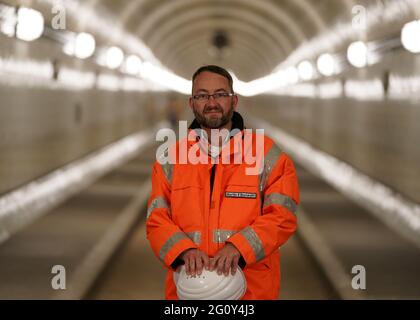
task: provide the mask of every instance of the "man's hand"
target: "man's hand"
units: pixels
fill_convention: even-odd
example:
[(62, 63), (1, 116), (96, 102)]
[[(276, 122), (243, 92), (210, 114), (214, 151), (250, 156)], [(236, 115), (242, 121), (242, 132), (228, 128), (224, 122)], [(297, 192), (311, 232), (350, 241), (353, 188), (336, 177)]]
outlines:
[(220, 276), (223, 272), (225, 276), (228, 276), (230, 269), (233, 276), (236, 272), (238, 267), (238, 262), (241, 256), (239, 251), (232, 243), (227, 243), (214, 257), (210, 262), (210, 270), (212, 271), (217, 267), (217, 272)]
[(209, 257), (202, 251), (198, 249), (192, 248), (186, 250), (179, 255), (179, 258), (184, 261), (186, 273), (188, 275), (193, 276), (197, 275), (201, 275), (204, 266), (208, 271), (209, 267)]

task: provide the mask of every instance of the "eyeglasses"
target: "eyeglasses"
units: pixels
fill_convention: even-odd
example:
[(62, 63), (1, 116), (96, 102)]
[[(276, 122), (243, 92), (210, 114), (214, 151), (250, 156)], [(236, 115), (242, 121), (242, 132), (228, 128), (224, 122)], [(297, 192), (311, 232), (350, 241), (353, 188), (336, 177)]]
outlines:
[(217, 92), (219, 93), (209, 94), (200, 94), (194, 95), (192, 96), (194, 100), (201, 101), (206, 101), (210, 100), (210, 97), (212, 97), (216, 100), (221, 100), (229, 97), (234, 96), (234, 93), (222, 92)]

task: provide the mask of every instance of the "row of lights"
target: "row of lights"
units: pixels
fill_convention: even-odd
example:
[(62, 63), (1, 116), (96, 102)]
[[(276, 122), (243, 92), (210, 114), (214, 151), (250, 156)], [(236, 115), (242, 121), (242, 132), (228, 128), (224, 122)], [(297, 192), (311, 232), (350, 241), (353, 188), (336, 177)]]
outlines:
[[(347, 59), (351, 65), (357, 68), (365, 68), (372, 59), (368, 44), (362, 41), (357, 41), (350, 44), (347, 50)], [(420, 53), (420, 43), (419, 39), (420, 31), (420, 20), (415, 20), (404, 25), (401, 34), (401, 43), (406, 50), (412, 53)], [(316, 63), (317, 69), (322, 76), (331, 76), (340, 72), (340, 66), (335, 57), (332, 54), (326, 53), (318, 57)], [(306, 60), (299, 63), (296, 68), (300, 79), (304, 81), (313, 79), (316, 71), (313, 65), (310, 61)]]
[[(96, 52), (97, 63), (111, 69), (117, 69), (121, 67), (122, 72), (135, 76), (147, 75), (147, 63), (143, 63), (142, 59), (136, 55), (130, 55), (126, 57), (122, 49), (118, 47), (114, 46), (107, 48), (97, 48), (95, 38), (90, 34), (85, 32), (77, 33), (67, 32), (67, 40), (63, 47), (63, 52), (68, 55), (76, 57), (80, 59), (86, 59), (93, 56)], [(2, 5), (1, 9), (0, 31), (10, 37), (14, 36), (20, 40), (29, 41), (33, 41), (39, 38), (43, 35), (45, 27), (45, 23), (43, 15), (38, 11), (30, 8), (20, 7), (17, 11), (12, 7)], [(143, 64), (145, 68), (143, 75), (142, 68)]]
[[(139, 56), (133, 55), (125, 56), (123, 51), (118, 47), (114, 46), (107, 48), (96, 48), (95, 38), (91, 34), (83, 32), (78, 34), (71, 33), (63, 49), (66, 54), (82, 59), (86, 59), (90, 57), (96, 52), (97, 63), (111, 69), (119, 68), (123, 72), (134, 76), (151, 77), (161, 76), (163, 82), (172, 84), (173, 89), (182, 92), (187, 92), (188, 83), (184, 79), (176, 78), (165, 70), (154, 67), (151, 63), (142, 61)], [(15, 8), (3, 6), (2, 11), (3, 23), (0, 19), (0, 30), (8, 36), (16, 36), (19, 40), (32, 41), (41, 37), (44, 31), (44, 19), (41, 13), (33, 9), (21, 7), (15, 13)], [(296, 67), (292, 66), (269, 77), (264, 81), (252, 81), (251, 87), (245, 86), (243, 92), (262, 92), (272, 76), (284, 84), (294, 84), (300, 80), (307, 81), (313, 79), (316, 75), (316, 70), (310, 61), (306, 60), (299, 63)], [(358, 68), (362, 68), (375, 60), (366, 42), (358, 41), (351, 44), (347, 50), (347, 58), (350, 64)], [(420, 19), (407, 23), (403, 28), (401, 34), (401, 42), (405, 49), (413, 53), (420, 53), (420, 42), (418, 38), (420, 31)], [(329, 53), (325, 53), (318, 57), (316, 64), (319, 74), (326, 76), (331, 76), (341, 71), (341, 63), (337, 57)], [(241, 81), (238, 87), (243, 87)], [(161, 79), (154, 79), (157, 83)], [(176, 83), (181, 80), (182, 84)]]
[[(247, 82), (240, 81), (233, 73), (235, 79), (234, 86), (235, 91), (244, 96), (252, 96), (267, 92), (275, 93), (279, 92), (279, 88), (286, 88), (290, 85), (296, 85), (300, 81), (306, 81), (313, 80), (318, 75), (328, 77), (338, 74), (344, 70), (345, 64), (345, 59), (353, 66), (357, 68), (362, 68), (370, 64), (376, 63), (379, 59), (379, 54), (373, 50), (373, 46), (362, 41), (356, 41), (349, 45), (345, 57), (339, 54), (324, 53), (316, 59), (316, 68), (311, 61), (307, 60), (302, 61), (295, 66), (284, 67), (266, 76)], [(401, 32), (401, 43), (406, 50), (413, 53), (420, 53), (420, 42), (418, 38), (420, 34), (420, 20), (415, 20), (404, 25)]]

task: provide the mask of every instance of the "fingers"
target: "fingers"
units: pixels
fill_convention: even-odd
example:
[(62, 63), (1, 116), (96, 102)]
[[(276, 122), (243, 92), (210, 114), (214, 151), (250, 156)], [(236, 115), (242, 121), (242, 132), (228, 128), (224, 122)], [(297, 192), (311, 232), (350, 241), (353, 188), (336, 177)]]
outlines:
[(218, 275), (223, 275), (228, 276), (230, 271), (233, 276), (236, 273), (238, 266), (240, 255), (238, 252), (234, 252), (230, 247), (226, 247), (217, 253), (213, 259), (210, 259), (203, 251), (196, 249), (190, 250), (182, 256), (185, 264), (185, 270), (187, 275), (192, 276), (201, 275), (204, 268), (207, 270), (213, 271), (216, 270)]
[(203, 268), (202, 255), (198, 255), (200, 256), (197, 256), (195, 261), (196, 267), (196, 273), (197, 275), (201, 275)]
[(195, 258), (196, 256), (195, 249), (189, 249), (183, 253), (181, 257), (184, 262), (185, 267), (185, 271), (187, 275), (191, 275), (191, 276), (195, 275), (196, 269), (196, 263)]
[(223, 269), (222, 269), (225, 276), (228, 276), (231, 268), (233, 258), (231, 257), (233, 256), (228, 255), (225, 260), (223, 267)]
[(196, 265), (196, 273), (199, 275), (201, 275), (204, 267), (207, 270), (209, 270), (210, 265), (210, 261), (209, 257), (203, 252), (201, 251), (199, 252), (200, 254), (198, 258), (197, 256)]
[(187, 252), (182, 256), (185, 266), (185, 271), (187, 275), (192, 276), (201, 275), (204, 267), (209, 270), (210, 265), (210, 261), (208, 256), (203, 252), (197, 249), (195, 249), (188, 252)]
[(203, 252), (202, 251), (198, 251), (198, 255), (196, 257), (195, 263), (196, 271), (195, 269), (197, 275), (201, 275), (203, 270), (203, 268), (209, 269), (210, 261), (209, 257)]
[(203, 252), (202, 254), (202, 258), (204, 266), (206, 270), (209, 270), (210, 266), (210, 260), (208, 256)]
[(212, 271), (216, 268), (219, 275), (223, 274), (228, 277), (230, 271), (233, 275), (236, 273), (238, 266), (240, 256), (241, 256), (239, 251), (232, 245), (228, 244), (219, 251), (211, 262), (211, 266), (210, 270)]
[(184, 258), (185, 273), (188, 275), (190, 274), (189, 264), (189, 260), (188, 258)]
[(239, 261), (239, 257), (234, 257), (232, 263), (232, 267), (231, 274), (234, 275), (235, 275), (235, 274), (237, 270)]
[(217, 272), (219, 275), (223, 274), (225, 266), (226, 256), (221, 256), (218, 260), (217, 268)]
[(196, 257), (194, 256), (192, 256), (190, 260), (189, 267), (190, 265), (190, 274), (191, 276), (195, 276), (196, 274)]

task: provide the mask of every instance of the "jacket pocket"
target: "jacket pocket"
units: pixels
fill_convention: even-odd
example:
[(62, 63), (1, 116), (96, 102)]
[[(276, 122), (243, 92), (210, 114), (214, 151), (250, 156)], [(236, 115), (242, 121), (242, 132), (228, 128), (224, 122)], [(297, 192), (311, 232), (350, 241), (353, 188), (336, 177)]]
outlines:
[(194, 230), (202, 226), (202, 217), (204, 206), (204, 195), (203, 188), (196, 184), (191, 184), (189, 185), (185, 185), (172, 189), (171, 198), (171, 204), (172, 218), (175, 223), (183, 230)]
[(257, 186), (243, 185), (232, 185), (234, 184), (226, 186), (221, 197), (220, 223), (220, 227), (231, 229), (241, 230), (243, 228), (250, 225), (260, 213), (260, 204), (258, 190)]

